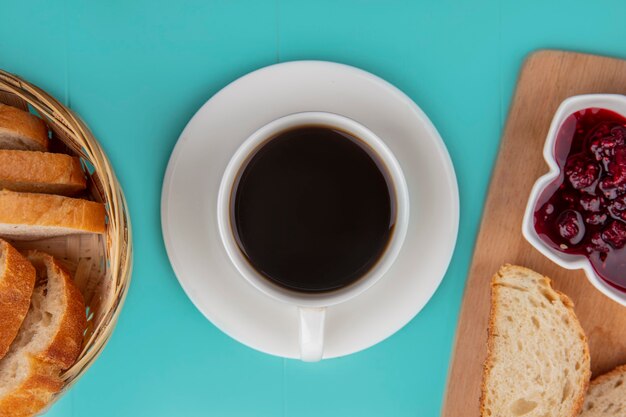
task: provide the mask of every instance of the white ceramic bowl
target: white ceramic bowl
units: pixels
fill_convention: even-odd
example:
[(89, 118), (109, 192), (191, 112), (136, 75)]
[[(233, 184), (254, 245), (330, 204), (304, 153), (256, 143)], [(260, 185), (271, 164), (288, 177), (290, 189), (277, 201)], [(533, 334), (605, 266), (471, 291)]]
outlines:
[(561, 126), (566, 119), (575, 112), (588, 108), (601, 108), (611, 110), (626, 117), (626, 96), (609, 94), (592, 94), (571, 97), (562, 102), (555, 114), (550, 127), (543, 151), (544, 158), (549, 167), (549, 172), (538, 179), (532, 189), (527, 205), (523, 221), (522, 232), (527, 241), (548, 258), (562, 267), (568, 269), (583, 269), (588, 279), (595, 288), (616, 302), (626, 306), (626, 293), (620, 291), (606, 283), (598, 275), (587, 258), (581, 255), (573, 255), (560, 252), (551, 247), (540, 238), (534, 229), (534, 213), (537, 200), (547, 185), (553, 181), (560, 173), (560, 169), (555, 160), (554, 150), (556, 137)]

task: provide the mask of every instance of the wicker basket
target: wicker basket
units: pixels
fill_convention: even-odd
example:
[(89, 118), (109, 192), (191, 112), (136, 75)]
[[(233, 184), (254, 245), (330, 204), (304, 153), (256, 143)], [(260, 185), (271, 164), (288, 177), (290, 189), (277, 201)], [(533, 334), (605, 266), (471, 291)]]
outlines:
[(74, 275), (76, 281), (84, 296), (87, 308), (88, 327), (85, 333), (82, 351), (77, 361), (63, 376), (65, 384), (57, 399), (85, 372), (98, 356), (110, 337), (127, 293), (131, 274), (132, 252), (131, 231), (127, 207), (121, 187), (105, 154), (98, 142), (84, 123), (65, 106), (42, 90), (12, 74), (0, 70), (0, 102), (27, 110), (37, 114), (45, 120), (51, 132), (53, 150), (72, 154), (80, 158), (88, 178), (88, 192), (82, 197), (105, 203), (107, 215), (107, 232), (103, 235), (80, 235), (25, 242), (12, 242), (20, 249), (41, 249), (62, 260)]

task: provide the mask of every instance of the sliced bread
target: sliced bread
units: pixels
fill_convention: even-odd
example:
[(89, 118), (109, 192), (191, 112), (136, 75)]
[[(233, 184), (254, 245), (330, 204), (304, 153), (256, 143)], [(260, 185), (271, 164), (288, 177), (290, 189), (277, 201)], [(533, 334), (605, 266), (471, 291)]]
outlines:
[(40, 118), (23, 110), (8, 105), (0, 104), (0, 149), (29, 150), (42, 151), (46, 151), (49, 145), (48, 132), (46, 125)]
[(13, 192), (6, 190), (0, 190), (0, 236), (18, 240), (27, 240), (64, 235), (86, 233), (104, 233), (106, 228), (105, 221), (105, 209), (103, 204), (86, 200), (46, 194)]
[(626, 415), (626, 365), (622, 365), (609, 372), (594, 379), (591, 383), (584, 402), (583, 410), (579, 417), (621, 417)]
[(11, 344), (15, 338), (22, 323), (28, 311), (35, 282), (36, 273), (34, 268), (29, 261), (22, 256), (19, 252), (5, 241), (0, 240), (0, 359), (4, 357), (8, 351)]
[(72, 195), (86, 188), (86, 179), (81, 167), (79, 159), (65, 154), (31, 151), (9, 150), (0, 150), (0, 189), (8, 189), (14, 191)]
[(60, 374), (74, 363), (81, 350), (83, 333), (86, 327), (85, 306), (81, 293), (73, 282), (68, 272), (61, 267), (56, 260), (49, 255), (33, 251), (28, 257), (38, 271), (38, 282), (33, 293), (30, 309), (18, 334), (9, 352), (0, 362), (0, 417), (24, 417), (33, 415), (46, 406), (51, 400), (53, 395), (64, 386)]
[(590, 376), (590, 358), (586, 337), (573, 310), (573, 304), (568, 297), (552, 289), (550, 279), (529, 269), (505, 264), (493, 278), (491, 311), (488, 335), (488, 353), (484, 370), (481, 401), (481, 416), (486, 417), (545, 417), (574, 417), (580, 411)]

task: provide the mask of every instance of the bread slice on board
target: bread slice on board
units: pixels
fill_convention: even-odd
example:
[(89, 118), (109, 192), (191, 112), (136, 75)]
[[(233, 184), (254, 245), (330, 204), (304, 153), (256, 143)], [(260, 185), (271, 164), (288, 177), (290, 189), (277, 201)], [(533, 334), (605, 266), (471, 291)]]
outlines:
[(586, 337), (573, 310), (573, 304), (568, 297), (552, 289), (550, 279), (529, 269), (505, 264), (492, 279), (492, 299), (488, 339), (488, 353), (484, 370), (481, 401), (481, 416), (492, 417), (572, 417), (577, 416), (582, 406), (585, 392), (590, 378), (590, 357)]
[(0, 149), (28, 150), (45, 151), (48, 149), (48, 130), (45, 124), (39, 117), (17, 108), (8, 105), (0, 104)]
[(9, 352), (0, 362), (0, 417), (24, 417), (33, 415), (46, 406), (51, 400), (53, 395), (64, 386), (60, 374), (74, 363), (81, 350), (83, 334), (86, 327), (85, 305), (81, 294), (68, 273), (52, 256), (34, 251), (27, 256), (38, 272), (38, 282), (34, 290), (30, 309), (20, 331)]
[(4, 357), (8, 351), (11, 344), (15, 338), (22, 323), (28, 311), (35, 282), (36, 273), (34, 268), (29, 261), (7, 242), (0, 240), (0, 359)]
[(17, 240), (27, 240), (64, 235), (86, 233), (104, 233), (106, 228), (105, 219), (105, 209), (103, 204), (86, 200), (46, 194), (13, 192), (6, 190), (0, 190), (0, 236)]
[(621, 417), (626, 415), (626, 365), (622, 365), (609, 372), (594, 379), (591, 383), (584, 402), (583, 410), (579, 417)]
[(30, 151), (8, 150), (0, 150), (0, 189), (8, 189), (14, 191), (72, 195), (86, 188), (86, 179), (81, 167), (79, 159), (65, 154)]

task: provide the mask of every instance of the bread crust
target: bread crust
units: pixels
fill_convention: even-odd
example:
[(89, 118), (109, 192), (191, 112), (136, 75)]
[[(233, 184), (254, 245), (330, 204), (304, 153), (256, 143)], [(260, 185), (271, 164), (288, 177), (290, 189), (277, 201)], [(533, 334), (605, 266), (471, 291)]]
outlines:
[(608, 379), (612, 378), (615, 376), (622, 374), (626, 374), (626, 364), (618, 366), (612, 370), (593, 379), (590, 383), (590, 387), (593, 386), (599, 385), (603, 383)]
[(53, 395), (61, 390), (63, 386), (63, 381), (58, 375), (58, 369), (54, 365), (48, 364), (36, 358), (29, 358), (30, 364), (30, 369), (34, 371), (23, 382), (23, 383), (12, 392), (0, 400), (0, 417), (24, 417), (31, 416), (42, 410), (45, 406), (51, 402)]
[(0, 189), (8, 189), (14, 191), (48, 193), (67, 195), (72, 195), (86, 188), (86, 180), (79, 159), (65, 154), (17, 150), (0, 150)]
[(64, 295), (66, 306), (59, 330), (47, 348), (36, 357), (43, 361), (52, 363), (62, 370), (66, 370), (76, 361), (82, 346), (83, 333), (86, 326), (85, 305), (83, 297), (68, 271), (54, 258), (50, 255), (40, 251), (29, 251), (28, 258), (33, 265), (43, 265), (47, 270), (48, 276), (54, 275), (59, 277), (63, 282)]
[(42, 119), (21, 109), (3, 104), (0, 104), (0, 131), (12, 133), (30, 139), (32, 150), (46, 151), (49, 145), (48, 130)]
[(23, 193), (6, 190), (0, 190), (0, 223), (17, 225), (56, 227), (70, 229), (77, 233), (83, 232), (104, 233), (106, 229), (105, 218), (106, 212), (103, 204), (83, 199), (78, 199), (54, 195), (34, 193)]
[(28, 311), (36, 279), (36, 273), (34, 268), (26, 258), (21, 255), (18, 251), (5, 241), (0, 239), (0, 252), (4, 254), (3, 261), (4, 272), (0, 277), (0, 359), (5, 356), (17, 334), (22, 323)]
[(591, 374), (589, 365), (590, 361), (590, 354), (586, 336), (578, 320), (574, 311), (574, 304), (569, 297), (553, 288), (551, 283), (551, 279), (528, 268), (509, 264), (504, 264), (492, 278), (491, 283), (491, 304), (488, 327), (487, 356), (483, 368), (483, 374), (481, 386), (480, 407), (480, 413), (482, 417), (489, 417), (486, 412), (485, 407), (487, 391), (487, 383), (493, 363), (493, 353), (495, 341), (495, 325), (496, 315), (498, 310), (497, 295), (499, 288), (497, 280), (510, 271), (518, 271), (523, 273), (540, 275), (545, 280), (547, 285), (559, 298), (566, 308), (571, 319), (570, 321), (576, 328), (577, 332), (581, 335), (583, 343), (585, 366), (585, 374), (579, 387), (581, 393), (574, 403), (570, 417), (574, 417), (578, 416), (584, 404), (585, 394), (589, 385)]
[[(626, 364), (617, 367), (608, 372), (594, 378), (591, 382), (586, 397), (586, 402), (589, 406), (591, 402), (598, 400), (596, 393), (591, 391), (593, 391), (595, 387), (608, 383), (614, 378), (624, 377), (626, 374)], [(608, 411), (601, 412), (595, 409), (587, 408), (582, 411), (581, 416), (604, 414), (605, 415), (618, 415), (619, 410), (613, 410), (609, 413)], [(610, 395), (614, 398), (614, 394), (608, 391), (609, 390), (617, 388), (617, 386), (613, 386), (612, 388), (606, 388), (604, 392), (605, 395)], [(622, 397), (617, 397), (618, 401), (622, 399)], [(621, 410), (622, 415), (623, 414), (623, 410)], [(610, 403), (613, 402), (609, 400)]]
[(29, 363), (30, 374), (24, 379), (20, 385), (0, 399), (0, 417), (23, 417), (30, 416), (40, 411), (49, 404), (55, 394), (61, 390), (64, 384), (60, 374), (74, 364), (82, 348), (83, 332), (86, 327), (85, 306), (82, 295), (73, 281), (70, 275), (55, 258), (41, 251), (30, 251), (27, 256), (37, 271), (45, 270), (49, 280), (53, 277), (62, 281), (62, 298), (65, 304), (65, 308), (59, 324), (58, 331), (45, 347), (39, 351), (25, 356)]

